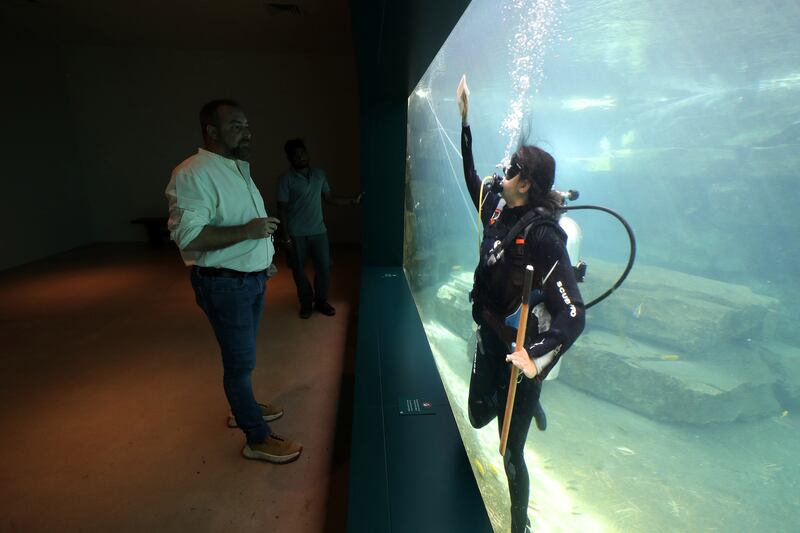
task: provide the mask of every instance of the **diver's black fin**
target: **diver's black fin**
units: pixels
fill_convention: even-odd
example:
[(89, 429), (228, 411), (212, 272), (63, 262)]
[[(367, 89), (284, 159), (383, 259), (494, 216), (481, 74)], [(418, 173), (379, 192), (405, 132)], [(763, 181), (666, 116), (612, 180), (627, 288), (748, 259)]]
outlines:
[(546, 415), (541, 405), (540, 401), (537, 400), (534, 410), (533, 415), (535, 419), (537, 428), (541, 431), (545, 431), (547, 426), (547, 420)]

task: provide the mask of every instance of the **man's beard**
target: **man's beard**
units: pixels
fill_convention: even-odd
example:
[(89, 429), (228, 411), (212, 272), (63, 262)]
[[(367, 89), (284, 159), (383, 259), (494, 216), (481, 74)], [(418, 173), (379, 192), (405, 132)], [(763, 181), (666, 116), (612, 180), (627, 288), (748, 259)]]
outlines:
[(235, 158), (240, 160), (249, 161), (250, 155), (250, 144), (249, 143), (245, 144), (240, 144), (237, 146), (230, 149), (230, 155)]

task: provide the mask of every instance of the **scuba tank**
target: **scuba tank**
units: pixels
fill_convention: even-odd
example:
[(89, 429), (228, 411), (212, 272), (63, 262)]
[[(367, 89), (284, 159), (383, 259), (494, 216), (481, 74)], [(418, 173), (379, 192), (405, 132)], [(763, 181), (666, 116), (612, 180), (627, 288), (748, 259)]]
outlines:
[[(585, 275), (586, 265), (580, 259), (580, 250), (583, 236), (582, 231), (578, 223), (573, 219), (563, 214), (558, 221), (559, 225), (564, 231), (568, 237), (566, 245), (567, 252), (576, 274), (578, 281), (582, 281), (582, 277), (577, 277), (578, 273), (582, 270)], [(560, 357), (555, 365), (546, 376), (545, 380), (552, 380), (558, 377), (562, 360)]]
[(564, 231), (567, 234), (568, 238), (566, 245), (567, 251), (574, 267), (577, 268), (578, 266), (583, 235), (580, 227), (576, 221), (565, 215), (558, 220), (559, 225)]

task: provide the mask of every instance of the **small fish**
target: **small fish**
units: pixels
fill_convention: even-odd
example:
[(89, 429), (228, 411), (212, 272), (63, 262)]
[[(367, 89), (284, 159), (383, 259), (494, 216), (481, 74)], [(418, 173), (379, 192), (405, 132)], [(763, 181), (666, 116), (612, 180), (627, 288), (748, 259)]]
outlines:
[(681, 359), (679, 355), (675, 354), (668, 354), (660, 356), (660, 359), (664, 361), (677, 361)]
[(624, 455), (629, 456), (635, 455), (634, 451), (626, 447), (615, 447), (616, 450)]
[(482, 477), (485, 476), (485, 470), (483, 466), (479, 460), (475, 458), (474, 463), (475, 465), (477, 470)]
[(633, 316), (638, 319), (639, 318), (640, 318), (643, 312), (644, 308), (644, 304), (640, 303), (634, 310), (633, 312)]
[(781, 418), (784, 418), (788, 416), (789, 415), (789, 411), (788, 410), (784, 410), (781, 414)]

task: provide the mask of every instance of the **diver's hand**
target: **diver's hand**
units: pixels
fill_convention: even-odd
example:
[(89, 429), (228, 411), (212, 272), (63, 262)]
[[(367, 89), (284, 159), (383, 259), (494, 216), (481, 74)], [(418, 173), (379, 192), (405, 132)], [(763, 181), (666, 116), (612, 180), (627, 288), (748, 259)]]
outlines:
[(456, 93), (456, 99), (458, 106), (460, 115), (462, 119), (462, 125), (467, 125), (468, 109), (469, 106), (468, 101), (470, 91), (469, 90), (466, 81), (466, 75), (464, 74), (461, 78)]
[(522, 371), (527, 378), (532, 379), (538, 374), (538, 370), (535, 364), (528, 354), (527, 350), (523, 348), (512, 353), (506, 356), (506, 361), (511, 363)]

